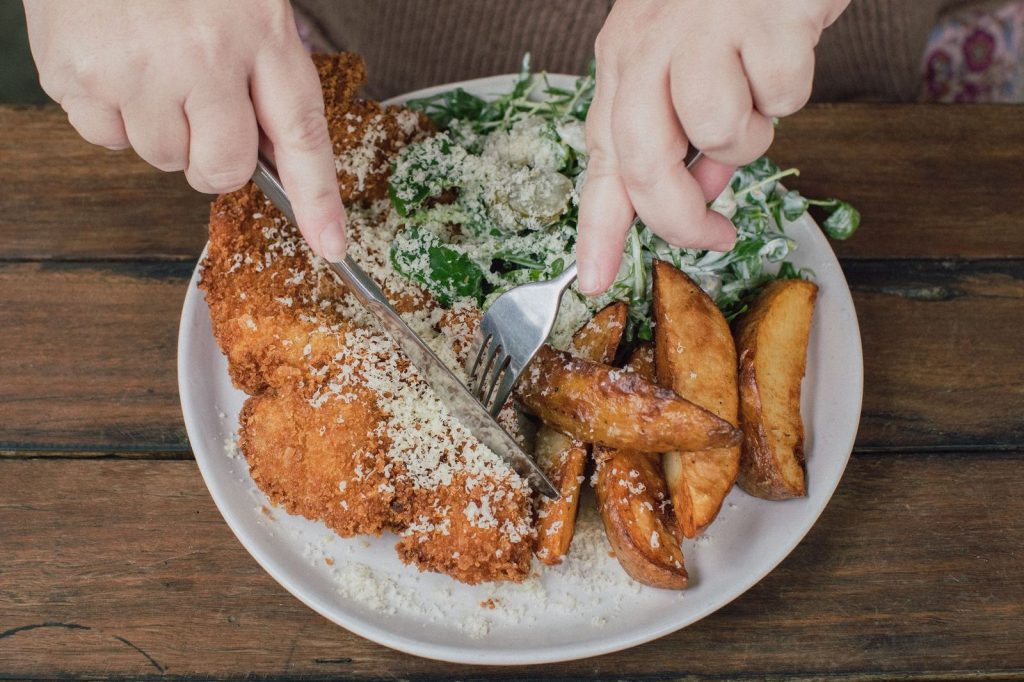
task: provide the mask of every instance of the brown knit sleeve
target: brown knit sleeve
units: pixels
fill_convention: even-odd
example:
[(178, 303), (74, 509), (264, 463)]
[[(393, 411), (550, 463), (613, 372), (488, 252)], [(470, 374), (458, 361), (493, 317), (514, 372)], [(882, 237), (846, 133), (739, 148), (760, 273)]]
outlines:
[[(313, 40), (327, 49), (356, 51), (364, 57), (369, 75), (367, 94), (380, 98), (436, 84), (518, 70), (523, 52), (532, 52), (534, 68), (556, 72), (579, 73), (591, 59), (594, 40), (614, 0), (292, 0), (297, 12), (311, 24)], [(913, 101), (920, 90), (922, 55), (928, 35), (945, 6), (960, 6), (970, 0), (853, 0), (849, 8), (823, 35), (816, 54), (815, 102), (865, 98), (894, 101)]]
[(297, 13), (311, 24), (313, 34), (329, 49), (358, 51), (366, 61), (369, 80), (366, 91), (372, 97), (383, 98), (435, 84), (517, 71), (524, 53), (530, 51), (534, 68), (551, 72), (580, 73), (592, 59), (594, 41), (612, 5), (612, 0), (293, 0)]

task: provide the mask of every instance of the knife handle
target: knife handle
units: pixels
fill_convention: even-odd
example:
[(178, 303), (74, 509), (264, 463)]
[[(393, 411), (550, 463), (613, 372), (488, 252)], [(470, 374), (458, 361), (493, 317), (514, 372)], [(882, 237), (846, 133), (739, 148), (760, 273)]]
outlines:
[[(390, 305), (379, 286), (347, 255), (342, 261), (328, 262), (347, 287), (363, 305), (381, 304)], [(252, 179), (255, 183), (292, 224), (298, 226), (291, 203), (275, 170), (268, 160), (260, 153)]]

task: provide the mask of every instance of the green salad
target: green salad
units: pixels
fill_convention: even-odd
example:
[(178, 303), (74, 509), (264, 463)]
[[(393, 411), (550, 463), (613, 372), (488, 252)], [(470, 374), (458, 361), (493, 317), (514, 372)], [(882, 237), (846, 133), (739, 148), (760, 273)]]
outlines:
[[(594, 91), (593, 73), (578, 79), (571, 90), (554, 87), (544, 74), (530, 74), (528, 57), (511, 91), (491, 102), (458, 89), (407, 103), (432, 119), (440, 133), (403, 149), (390, 177), (389, 198), (406, 227), (392, 244), (391, 259), (396, 271), (427, 288), (445, 307), (468, 297), (485, 309), (493, 299), (514, 285), (556, 277), (574, 258), (579, 192), (587, 171), (584, 122)], [(571, 289), (566, 293), (555, 334), (565, 337), (611, 300), (629, 303), (628, 339), (652, 338), (651, 299), (652, 259), (668, 260), (700, 284), (730, 320), (746, 309), (747, 301), (763, 284), (778, 278), (813, 277), (813, 272), (799, 271), (786, 259), (797, 246), (784, 230), (814, 205), (828, 215), (821, 225), (831, 238), (846, 239), (858, 228), (859, 214), (850, 204), (836, 199), (812, 200), (779, 185), (781, 179), (799, 174), (797, 169), (781, 169), (765, 156), (736, 170), (726, 190), (710, 206), (731, 219), (739, 234), (735, 247), (727, 253), (671, 247), (637, 219), (627, 236), (623, 261), (613, 286), (600, 297), (588, 298)]]

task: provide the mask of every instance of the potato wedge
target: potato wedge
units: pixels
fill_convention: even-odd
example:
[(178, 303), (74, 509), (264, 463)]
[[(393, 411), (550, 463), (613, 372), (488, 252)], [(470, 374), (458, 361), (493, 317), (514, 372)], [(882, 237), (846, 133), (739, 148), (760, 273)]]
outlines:
[[(738, 396), (736, 348), (728, 323), (713, 300), (683, 272), (666, 262), (655, 261), (653, 272), (653, 308), (655, 320), (655, 352), (658, 383), (734, 425), (738, 424)], [(739, 470), (741, 447), (737, 445), (700, 451), (675, 451), (663, 455), (663, 466), (678, 523), (685, 537), (693, 537), (715, 519), (724, 499), (735, 483)]]
[[(656, 457), (645, 454), (594, 446), (596, 464), (595, 491), (606, 534), (620, 564), (629, 575), (641, 583), (659, 588), (680, 589), (687, 587), (688, 579), (680, 543), (682, 538), (669, 505), (669, 492)], [(630, 360), (629, 367), (645, 378), (654, 379), (654, 355), (649, 345), (637, 347)]]
[(674, 519), (667, 507), (668, 493), (658, 461), (643, 454), (595, 446), (595, 457), (598, 463), (595, 490), (605, 530), (616, 557), (626, 572), (637, 581), (650, 586), (669, 589), (681, 589), (687, 587), (688, 579), (680, 544), (671, 529)]
[(561, 496), (558, 500), (543, 498), (539, 500), (537, 510), (535, 554), (539, 560), (548, 565), (558, 565), (568, 551), (574, 532), (581, 485), (583, 481), (588, 450), (587, 445), (548, 426), (543, 426), (538, 430), (535, 448), (535, 458)]
[(626, 367), (645, 379), (652, 382), (656, 382), (656, 361), (654, 343), (649, 341), (641, 343), (634, 348), (630, 355)]
[(517, 398), (544, 422), (583, 441), (608, 447), (643, 452), (660, 453), (675, 450), (697, 450), (734, 445), (740, 441), (740, 432), (730, 424), (704, 409), (644, 379), (635, 372), (619, 370), (543, 346), (517, 385)]
[(573, 335), (569, 351), (573, 355), (589, 360), (611, 365), (618, 350), (625, 327), (629, 307), (624, 302), (613, 302), (602, 309)]
[[(535, 452), (536, 459), (562, 497), (557, 500), (542, 498), (538, 503), (536, 556), (544, 563), (554, 565), (560, 563), (568, 550), (574, 533), (581, 484), (583, 480), (588, 447), (581, 441), (566, 435), (547, 425), (542, 425), (538, 431)], [(576, 355), (599, 362), (610, 363), (615, 355), (624, 330), (628, 308), (624, 303), (618, 302), (606, 306), (574, 334), (571, 350)]]
[(784, 499), (806, 496), (803, 441), (804, 431), (800, 410), (801, 381), (804, 374), (811, 321), (818, 288), (814, 283), (802, 280), (779, 280), (768, 285), (749, 311), (736, 322), (736, 335), (739, 358), (740, 420), (744, 435), (739, 480), (740, 486), (750, 494), (767, 499)]

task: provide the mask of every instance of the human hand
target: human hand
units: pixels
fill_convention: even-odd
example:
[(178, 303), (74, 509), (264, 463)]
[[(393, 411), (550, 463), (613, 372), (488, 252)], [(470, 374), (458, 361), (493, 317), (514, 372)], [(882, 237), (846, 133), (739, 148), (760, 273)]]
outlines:
[[(577, 248), (580, 292), (593, 295), (603, 292), (614, 280), (622, 258), (624, 239), (635, 213), (657, 234), (675, 246), (729, 251), (736, 239), (730, 220), (706, 207), (726, 186), (735, 166), (751, 162), (766, 152), (773, 138), (772, 117), (788, 116), (801, 108), (810, 96), (814, 70), (814, 48), (823, 29), (836, 20), (850, 0), (807, 0), (723, 2), (700, 0), (618, 0), (596, 41), (597, 82), (595, 95), (586, 123), (589, 162), (581, 199)], [(706, 156), (688, 172), (683, 162), (690, 143)]]
[(288, 0), (261, 0), (257, 2), (211, 2), (207, 0), (110, 0), (101, 3), (72, 0), (24, 0), (31, 46), (43, 89), (66, 110), (70, 122), (86, 141), (113, 149), (133, 148), (146, 161), (165, 172), (183, 170), (190, 184), (200, 192), (219, 193), (236, 190), (247, 182), (254, 171), (263, 133), (263, 149), (272, 156), (294, 208), (299, 227), (314, 251), (331, 259), (341, 258), (345, 250), (345, 215), (338, 191), (334, 159), (317, 72), (298, 37)]

